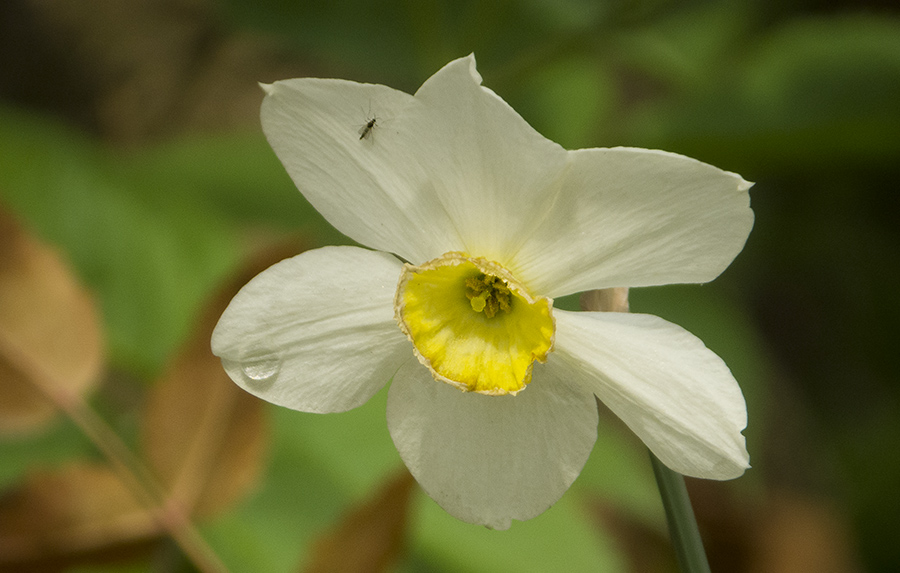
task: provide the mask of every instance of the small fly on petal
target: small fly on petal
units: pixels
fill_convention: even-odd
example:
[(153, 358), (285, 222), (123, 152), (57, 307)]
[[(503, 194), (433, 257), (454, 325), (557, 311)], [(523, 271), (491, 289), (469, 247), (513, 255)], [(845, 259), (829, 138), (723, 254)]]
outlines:
[(376, 125), (377, 117), (373, 117), (366, 122), (359, 130), (360, 137), (359, 138), (360, 140), (367, 139), (370, 137)]

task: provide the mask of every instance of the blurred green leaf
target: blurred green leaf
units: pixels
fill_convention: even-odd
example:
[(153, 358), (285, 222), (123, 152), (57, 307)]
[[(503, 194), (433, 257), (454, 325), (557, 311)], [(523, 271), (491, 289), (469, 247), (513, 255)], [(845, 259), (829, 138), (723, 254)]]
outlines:
[(417, 552), (425, 562), (456, 572), (485, 572), (508, 571), (544, 573), (548, 571), (623, 571), (623, 563), (617, 551), (601, 533), (588, 522), (588, 512), (575, 492), (569, 491), (556, 504), (543, 514), (527, 522), (515, 522), (508, 531), (494, 531), (462, 522), (447, 514), (432, 500), (422, 495), (421, 512), (414, 520)]
[(604, 414), (600, 419), (597, 442), (581, 474), (573, 486), (574, 495), (586, 495), (592, 498), (598, 498), (650, 526), (664, 529), (665, 523), (659, 492), (652, 472), (646, 447), (631, 431), (610, 412), (601, 410)]
[(600, 59), (570, 57), (554, 61), (528, 75), (515, 94), (514, 108), (527, 118), (534, 117), (534, 127), (546, 137), (569, 149), (582, 148), (604, 143), (596, 141), (597, 134), (615, 108), (617, 96), (612, 75)]
[(830, 170), (835, 165), (879, 165), (900, 155), (900, 69), (900, 22), (861, 15), (793, 21), (762, 37), (742, 55), (735, 54), (730, 60), (731, 70), (698, 94), (646, 103), (631, 119), (631, 134), (638, 145), (673, 149), (742, 173), (751, 178), (761, 171), (812, 169)]
[[(165, 164), (159, 164), (154, 178), (145, 170), (130, 170), (122, 156), (64, 127), (8, 110), (0, 110), (0, 153), (6, 164), (0, 175), (0, 197), (22, 215), (40, 235), (63, 248), (88, 286), (97, 293), (104, 315), (113, 360), (149, 375), (158, 368), (187, 330), (191, 318), (212, 284), (234, 265), (238, 254), (234, 231), (193, 196), (189, 184), (176, 174), (169, 176)], [(170, 188), (182, 191), (176, 194), (163, 191)]]
[(20, 480), (25, 473), (37, 467), (51, 467), (59, 465), (63, 462), (90, 455), (95, 449), (89, 440), (68, 420), (61, 419), (45, 431), (38, 434), (16, 438), (6, 437), (0, 440), (0, 492)]
[[(247, 2), (239, 0), (227, 0), (225, 4), (229, 18), (242, 26), (256, 28), (280, 35), (283, 42), (291, 45), (319, 62), (331, 62), (330, 69), (348, 68), (348, 62), (353, 62), (357, 72), (367, 74), (374, 70), (385, 70), (400, 77), (412, 77), (416, 68), (416, 52), (410, 48), (414, 43), (414, 31), (409, 23), (417, 3), (406, 6), (401, 2), (384, 3), (346, 2), (315, 3), (311, 2), (287, 2), (280, 0), (262, 0), (258, 2)], [(419, 9), (432, 14), (437, 8), (430, 3), (425, 3)]]
[(731, 76), (734, 58), (738, 56), (759, 19), (752, 2), (738, 1), (685, 3), (680, 10), (665, 12), (643, 22), (638, 26), (615, 30), (610, 40), (607, 57), (618, 65), (625, 76), (623, 89), (636, 101), (626, 102), (630, 106), (646, 98), (660, 95), (655, 92), (659, 90), (666, 95), (682, 96), (702, 93), (721, 85), (724, 79)]
[(238, 226), (265, 225), (308, 234), (322, 244), (348, 243), (348, 239), (333, 229), (306, 200), (296, 187), (261, 133), (237, 134), (224, 137), (207, 137), (172, 141), (130, 156), (126, 171), (137, 178), (149, 181), (156, 187), (161, 199), (176, 200), (181, 196), (188, 195), (208, 212), (216, 214)]

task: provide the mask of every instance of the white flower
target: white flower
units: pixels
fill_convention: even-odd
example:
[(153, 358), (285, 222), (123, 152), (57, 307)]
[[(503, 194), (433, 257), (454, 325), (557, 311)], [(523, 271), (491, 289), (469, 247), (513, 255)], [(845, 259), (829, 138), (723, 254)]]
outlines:
[(230, 304), (213, 334), (212, 345), (231, 378), (244, 389), (270, 402), (305, 412), (340, 412), (360, 406), (391, 380), (386, 421), (398, 452), (424, 490), (448, 512), (466, 521), (500, 529), (542, 513), (559, 498), (580, 473), (597, 436), (596, 396), (615, 412), (667, 466), (685, 475), (716, 479), (737, 478), (749, 465), (745, 446), (746, 406), (739, 387), (724, 362), (684, 329), (651, 315), (597, 312), (568, 312), (552, 308), (552, 298), (590, 289), (707, 282), (719, 275), (742, 249), (753, 223), (746, 181), (736, 175), (672, 153), (628, 148), (565, 150), (536, 132), (497, 95), (482, 86), (472, 55), (447, 64), (412, 96), (383, 86), (328, 79), (294, 79), (267, 85), (261, 115), (265, 135), (302, 193), (339, 231), (376, 251), (353, 247), (324, 247), (276, 264), (246, 285)]

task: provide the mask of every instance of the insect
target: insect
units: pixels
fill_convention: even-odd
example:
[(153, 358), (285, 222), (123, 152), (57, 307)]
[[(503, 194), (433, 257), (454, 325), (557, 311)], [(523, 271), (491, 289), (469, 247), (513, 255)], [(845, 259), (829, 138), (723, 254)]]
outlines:
[(373, 132), (378, 118), (374, 116), (366, 122), (359, 130), (360, 137), (358, 138), (361, 140), (369, 138)]

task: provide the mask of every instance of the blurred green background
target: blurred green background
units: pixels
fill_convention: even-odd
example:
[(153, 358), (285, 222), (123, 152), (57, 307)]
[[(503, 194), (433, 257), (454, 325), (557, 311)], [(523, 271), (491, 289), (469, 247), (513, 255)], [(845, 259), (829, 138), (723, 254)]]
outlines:
[[(734, 483), (689, 482), (714, 571), (895, 571), (900, 569), (900, 382), (895, 364), (900, 315), (900, 8), (891, 0), (606, 1), (560, 0), (317, 2), (282, 0), (5, 0), (0, 6), (0, 200), (33, 234), (58, 249), (99, 302), (108, 352), (108, 367), (90, 402), (129, 441), (146, 395), (193, 330), (204, 303), (258, 246), (292, 236), (299, 248), (346, 242), (300, 196), (260, 134), (258, 83), (299, 76), (335, 77), (384, 84), (410, 93), (449, 60), (474, 52), (484, 81), (542, 133), (568, 148), (622, 146), (658, 148), (689, 155), (757, 182), (750, 192), (757, 222), (744, 251), (722, 277), (708, 285), (633, 290), (632, 311), (656, 313), (693, 331), (726, 360), (744, 389), (749, 408), (748, 444), (753, 469)], [(400, 552), (387, 568), (407, 572), (484, 571), (673, 571), (662, 512), (646, 453), (614, 420), (603, 418), (596, 450), (570, 492), (547, 514), (499, 533), (455, 521), (422, 494), (413, 498)], [(402, 466), (385, 429), (383, 392), (360, 410), (319, 417), (266, 406), (269, 435), (263, 472), (239, 500), (201, 526), (212, 547), (233, 571), (296, 571), (312, 565), (315, 547), (351, 509), (365, 503)], [(29, 472), (98, 454), (64, 418), (28, 435), (0, 436), (0, 491), (13, 492)], [(147, 552), (102, 564), (79, 556), (76, 571), (189, 571), (191, 566), (166, 541), (154, 541)]]

